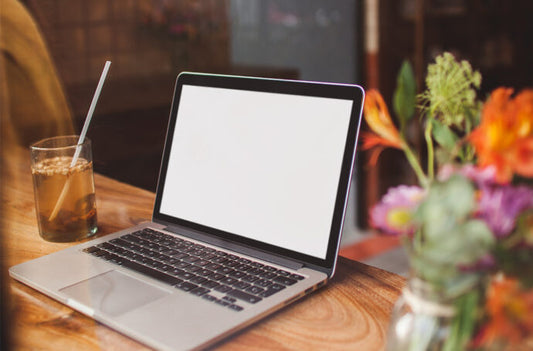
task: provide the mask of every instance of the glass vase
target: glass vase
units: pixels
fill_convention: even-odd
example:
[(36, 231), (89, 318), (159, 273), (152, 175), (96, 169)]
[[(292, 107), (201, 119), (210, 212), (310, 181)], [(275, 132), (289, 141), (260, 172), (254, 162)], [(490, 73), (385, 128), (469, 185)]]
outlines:
[(397, 301), (392, 312), (388, 333), (386, 351), (425, 351), (448, 350), (446, 342), (450, 334), (453, 320), (455, 313), (455, 309), (452, 302), (441, 293), (432, 285), (417, 278), (410, 278), (400, 297)]

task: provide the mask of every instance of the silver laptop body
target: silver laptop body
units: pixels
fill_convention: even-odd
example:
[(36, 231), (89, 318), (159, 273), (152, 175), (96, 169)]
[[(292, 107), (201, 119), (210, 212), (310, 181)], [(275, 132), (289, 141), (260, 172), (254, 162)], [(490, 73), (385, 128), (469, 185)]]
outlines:
[(151, 347), (164, 350), (202, 349), (221, 341), (233, 333), (324, 285), (334, 273), (353, 168), (364, 93), (360, 86), (190, 73), (179, 74), (176, 83), (153, 213), (151, 222), (98, 238), (10, 268), (12, 277), (94, 319)]

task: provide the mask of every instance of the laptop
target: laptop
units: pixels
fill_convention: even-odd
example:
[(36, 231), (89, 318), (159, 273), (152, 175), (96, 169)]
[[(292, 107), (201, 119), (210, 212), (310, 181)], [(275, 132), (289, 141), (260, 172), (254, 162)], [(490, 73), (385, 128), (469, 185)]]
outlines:
[(351, 179), (360, 124), (364, 91), (357, 85), (338, 84), (205, 74), (186, 72), (177, 76), (153, 212), (152, 221), (108, 235), (11, 267), (9, 271), (13, 278), (134, 339), (156, 349), (167, 350), (203, 349), (222, 341), (230, 335), (323, 286), (334, 274)]

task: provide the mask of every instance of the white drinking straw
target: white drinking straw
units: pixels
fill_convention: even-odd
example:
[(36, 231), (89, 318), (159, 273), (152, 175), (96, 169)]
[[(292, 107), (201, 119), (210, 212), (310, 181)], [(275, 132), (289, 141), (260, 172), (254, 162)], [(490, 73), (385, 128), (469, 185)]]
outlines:
[(78, 158), (81, 151), (81, 146), (83, 143), (90, 123), (98, 100), (111, 63), (110, 61), (106, 61), (98, 84), (95, 92), (90, 106), (78, 141), (76, 150), (71, 163), (70, 168), (72, 168), (76, 163)]
[[(111, 63), (110, 61), (106, 61), (90, 106), (78, 141), (74, 155), (71, 162), (70, 167), (71, 168), (75, 166), (78, 158), (81, 151), (81, 146), (84, 142), (85, 137), (93, 115), (99, 97), (108, 72), (110, 67)], [(53, 210), (48, 219), (51, 222), (57, 215), (67, 193), (70, 186), (70, 176), (66, 181), (59, 197)]]

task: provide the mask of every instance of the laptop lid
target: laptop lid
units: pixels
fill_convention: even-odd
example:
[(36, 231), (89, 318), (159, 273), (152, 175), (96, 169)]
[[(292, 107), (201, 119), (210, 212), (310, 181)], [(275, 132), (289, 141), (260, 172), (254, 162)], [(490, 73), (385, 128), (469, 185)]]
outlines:
[(359, 130), (364, 92), (360, 86), (244, 77), (202, 74), (185, 72), (177, 77), (153, 213), (153, 221), (172, 227), (192, 230), (218, 242), (222, 241), (253, 250), (289, 259), (333, 275), (342, 229)]

